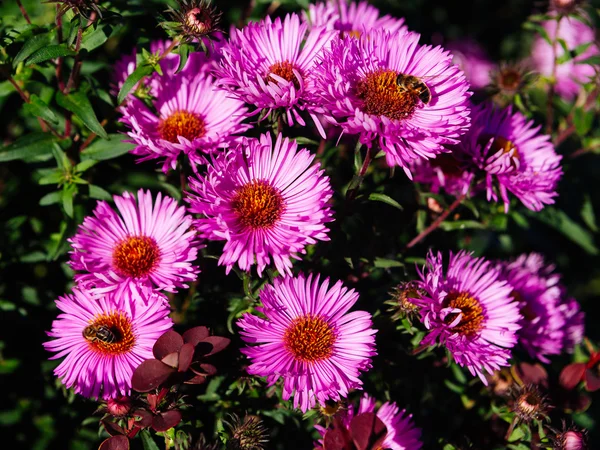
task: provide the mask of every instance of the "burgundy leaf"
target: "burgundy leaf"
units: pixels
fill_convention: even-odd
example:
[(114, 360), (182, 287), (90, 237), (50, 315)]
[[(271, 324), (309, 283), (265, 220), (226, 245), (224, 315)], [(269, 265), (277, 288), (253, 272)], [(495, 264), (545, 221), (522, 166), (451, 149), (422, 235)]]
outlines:
[(534, 384), (546, 387), (548, 386), (548, 374), (542, 365), (538, 364), (532, 364), (524, 362), (519, 364), (515, 367), (515, 370), (519, 379), (525, 384)]
[(571, 390), (575, 388), (583, 378), (585, 371), (585, 363), (575, 363), (566, 366), (562, 370), (560, 374), (559, 382), (561, 386), (568, 390)]
[(600, 389), (600, 378), (596, 372), (592, 369), (587, 369), (585, 373), (585, 387), (587, 391), (593, 392), (599, 389)]
[(346, 430), (338, 428), (334, 428), (327, 431), (324, 437), (323, 444), (323, 450), (352, 450)]
[(206, 342), (212, 345), (212, 349), (207, 353), (206, 352), (205, 356), (209, 356), (219, 352), (226, 348), (230, 343), (230, 339), (224, 337), (216, 336), (209, 336), (202, 342)]
[(155, 431), (160, 432), (166, 431), (175, 426), (182, 420), (182, 415), (180, 411), (175, 410), (171, 410), (159, 414), (155, 416), (153, 420), (152, 427)]
[(206, 380), (206, 376), (202, 375), (197, 375), (192, 378), (183, 382), (186, 384), (201, 384), (205, 382)]
[(179, 361), (179, 354), (178, 352), (174, 352), (167, 355), (163, 358), (162, 357), (161, 362), (175, 369), (178, 367)]
[(153, 349), (153, 353), (156, 359), (159, 360), (163, 359), (166, 356), (171, 353), (178, 352), (184, 342), (182, 336), (178, 333), (174, 331), (170, 330), (165, 333), (158, 339), (154, 345)]
[(98, 450), (129, 450), (130, 446), (129, 444), (129, 440), (126, 436), (120, 435), (116, 435), (118, 436), (113, 436), (107, 439), (101, 443)]
[(175, 370), (159, 361), (155, 360), (145, 360), (134, 372), (132, 378), (132, 385), (133, 389), (139, 392), (147, 392), (155, 388), (168, 379), (171, 374), (175, 372)]
[(126, 435), (126, 433), (124, 429), (115, 423), (108, 420), (101, 420), (102, 425), (103, 425), (106, 430), (111, 436), (122, 435)]
[(364, 413), (358, 415), (353, 418), (350, 424), (350, 433), (357, 450), (374, 450), (382, 447), (383, 442), (387, 434), (387, 429), (383, 422), (373, 413)]
[(179, 372), (186, 372), (190, 366), (192, 362), (195, 350), (193, 345), (190, 343), (185, 343), (180, 350), (179, 355), (179, 363), (178, 368)]
[(207, 327), (203, 326), (199, 326), (188, 330), (183, 334), (183, 339), (185, 343), (189, 343), (194, 347), (200, 342), (209, 336), (209, 331)]
[(152, 424), (153, 416), (149, 411), (138, 409), (133, 414), (136, 419), (135, 425), (141, 428), (146, 428), (150, 426)]
[(204, 373), (207, 375), (215, 375), (217, 372), (217, 368), (213, 365), (205, 363), (203, 363), (199, 365), (199, 366), (203, 373)]

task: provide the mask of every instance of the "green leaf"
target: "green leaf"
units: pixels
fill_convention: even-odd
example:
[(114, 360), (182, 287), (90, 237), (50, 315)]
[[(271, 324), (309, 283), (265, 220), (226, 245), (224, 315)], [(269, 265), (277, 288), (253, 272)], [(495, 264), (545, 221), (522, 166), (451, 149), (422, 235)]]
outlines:
[(62, 200), (62, 191), (56, 191), (45, 195), (40, 199), (39, 204), (41, 206), (47, 206), (58, 203)]
[(94, 185), (89, 185), (89, 194), (90, 198), (98, 199), (99, 200), (105, 200), (109, 201), (113, 198), (111, 194), (102, 188), (98, 186)]
[(49, 45), (53, 38), (53, 30), (48, 32), (36, 35), (27, 40), (19, 52), (15, 57), (13, 61), (13, 68), (40, 49)]
[(54, 124), (58, 124), (58, 118), (56, 114), (52, 111), (46, 103), (35, 94), (30, 94), (30, 103), (24, 103), (23, 107), (26, 112), (36, 117), (39, 117), (43, 119), (47, 122)]
[(143, 447), (144, 450), (159, 450), (159, 448), (153, 439), (149, 431), (147, 430), (141, 430), (140, 435)]
[(128, 136), (121, 134), (108, 134), (108, 140), (98, 140), (94, 142), (88, 147), (81, 152), (81, 157), (82, 161), (94, 159), (93, 160), (99, 161), (112, 159), (127, 153), (136, 147), (135, 145), (124, 141)]
[(61, 44), (49, 45), (38, 50), (26, 60), (26, 65), (36, 64), (52, 59), (59, 58), (57, 57), (71, 56), (77, 53), (69, 48), (65, 43)]
[(580, 107), (577, 108), (575, 108), (573, 118), (574, 124), (578, 135), (583, 136), (587, 134), (591, 128), (594, 120), (594, 111), (587, 111)]
[(590, 199), (589, 195), (586, 195), (584, 201), (580, 214), (585, 224), (594, 232), (598, 232), (598, 228), (596, 224), (595, 215), (592, 203)]
[(440, 224), (439, 228), (445, 231), (451, 231), (465, 229), (485, 229), (485, 227), (482, 223), (472, 220), (464, 220), (462, 221), (455, 221), (449, 222), (445, 221)]
[(180, 57), (179, 64), (178, 69), (177, 67), (176, 73), (179, 73), (185, 66), (187, 62), (189, 55), (189, 54), (192, 50), (192, 46), (188, 44), (183, 44), (181, 45), (180, 45), (175, 53), (178, 53)]
[(395, 260), (387, 259), (376, 257), (374, 261), (374, 267), (388, 269), (386, 268), (400, 267), (404, 267), (404, 264), (402, 262)]
[(60, 169), (55, 169), (52, 173), (43, 177), (38, 180), (38, 184), (43, 185), (55, 184), (59, 184), (63, 179), (63, 173)]
[(384, 194), (376, 193), (371, 193), (368, 198), (369, 200), (373, 201), (377, 201), (385, 203), (398, 209), (401, 211), (403, 210), (403, 207), (395, 200), (388, 196)]
[(551, 38), (549, 36), (547, 32), (539, 23), (530, 22), (526, 22), (523, 24), (523, 28), (529, 30), (533, 31), (539, 34), (549, 45), (553, 46), (553, 42)]
[(91, 51), (99, 47), (105, 43), (108, 39), (112, 33), (113, 29), (109, 24), (99, 25), (96, 29), (90, 28), (83, 34), (81, 44), (81, 49)]
[(527, 210), (526, 214), (535, 219), (540, 221), (562, 233), (566, 237), (578, 245), (588, 253), (594, 255), (598, 254), (598, 249), (595, 245), (593, 236), (590, 232), (574, 221), (563, 211), (551, 207), (547, 207), (538, 213)]
[(600, 65), (600, 55), (594, 55), (587, 58), (581, 60), (575, 61), (575, 64), (581, 64), (596, 65)]
[(154, 68), (149, 65), (141, 65), (134, 70), (127, 78), (124, 83), (119, 92), (117, 100), (118, 104), (121, 104), (129, 93), (140, 80), (146, 76), (154, 72)]
[(74, 114), (81, 119), (86, 126), (93, 132), (104, 139), (108, 139), (107, 133), (97, 119), (87, 95), (81, 91), (75, 91), (67, 95), (57, 91), (56, 97), (57, 103), (61, 106)]
[(25, 159), (31, 157), (49, 154), (52, 152), (52, 145), (54, 141), (52, 135), (41, 132), (34, 132), (21, 137), (11, 144), (0, 149), (0, 162)]
[(77, 164), (74, 169), (78, 173), (82, 173), (84, 172), (98, 163), (98, 160), (87, 159)]
[(62, 194), (62, 203), (66, 214), (71, 218), (73, 217), (73, 199), (77, 191), (77, 187), (73, 184), (68, 184), (63, 187)]

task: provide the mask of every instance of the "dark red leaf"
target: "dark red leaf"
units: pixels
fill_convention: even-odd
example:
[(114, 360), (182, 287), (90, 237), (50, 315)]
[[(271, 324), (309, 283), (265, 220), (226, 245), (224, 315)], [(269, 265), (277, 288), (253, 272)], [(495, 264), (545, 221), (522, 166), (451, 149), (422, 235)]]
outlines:
[(515, 370), (519, 379), (521, 380), (523, 384), (534, 384), (546, 387), (548, 386), (548, 373), (542, 365), (538, 364), (532, 364), (524, 362), (519, 364), (515, 368)]
[(172, 411), (167, 411), (155, 416), (153, 420), (152, 427), (155, 431), (160, 432), (166, 431), (175, 426), (182, 420), (182, 415), (180, 411), (174, 410), (170, 410)]
[(175, 369), (178, 367), (179, 361), (179, 354), (178, 352), (174, 352), (169, 354), (160, 360), (163, 362), (163, 363)]
[(214, 375), (217, 373), (217, 369), (214, 365), (203, 363), (199, 365), (199, 366), (203, 374), (204, 373), (207, 375)]
[(124, 429), (115, 423), (108, 420), (101, 420), (101, 422), (104, 427), (108, 433), (112, 436), (121, 435), (125, 435), (127, 434)]
[(583, 378), (585, 371), (585, 363), (575, 363), (566, 366), (562, 370), (560, 374), (559, 382), (561, 386), (568, 390), (571, 390), (575, 388)]
[(350, 434), (357, 449), (358, 450), (374, 450), (382, 447), (383, 442), (387, 434), (387, 429), (383, 422), (373, 413), (364, 413), (358, 415), (353, 418), (350, 424)]
[(153, 414), (148, 411), (140, 409), (139, 409), (133, 412), (133, 414), (136, 419), (136, 425), (141, 428), (145, 428), (149, 427), (152, 423), (153, 418)]
[(585, 387), (587, 391), (593, 392), (599, 389), (600, 389), (600, 378), (593, 369), (587, 369), (585, 373)]
[(98, 450), (129, 450), (130, 446), (129, 443), (129, 439), (125, 436), (120, 435), (116, 436), (112, 436), (101, 443)]
[(182, 336), (178, 333), (174, 331), (170, 330), (165, 333), (158, 339), (154, 345), (153, 350), (154, 357), (158, 360), (162, 360), (166, 356), (171, 353), (178, 352), (184, 342)]
[(186, 372), (190, 366), (192, 362), (195, 350), (193, 345), (190, 343), (185, 343), (180, 350), (179, 355), (179, 361), (178, 370), (181, 372)]
[(188, 330), (183, 334), (183, 339), (185, 343), (189, 343), (194, 347), (200, 342), (209, 336), (209, 331), (207, 327), (203, 326), (199, 326)]
[(323, 450), (352, 450), (346, 430), (338, 428), (334, 428), (327, 431), (324, 437), (323, 444)]
[(147, 392), (157, 387), (169, 378), (170, 375), (176, 370), (164, 364), (160, 361), (154, 360), (145, 360), (134, 372), (132, 378), (132, 385), (133, 389), (139, 392)]
[(224, 337), (216, 336), (209, 336), (202, 342), (206, 342), (212, 345), (212, 349), (207, 353), (206, 352), (205, 356), (209, 356), (219, 352), (226, 348), (230, 343), (230, 339)]
[(197, 375), (192, 378), (183, 382), (186, 384), (201, 384), (205, 382), (206, 380), (206, 376), (202, 375)]

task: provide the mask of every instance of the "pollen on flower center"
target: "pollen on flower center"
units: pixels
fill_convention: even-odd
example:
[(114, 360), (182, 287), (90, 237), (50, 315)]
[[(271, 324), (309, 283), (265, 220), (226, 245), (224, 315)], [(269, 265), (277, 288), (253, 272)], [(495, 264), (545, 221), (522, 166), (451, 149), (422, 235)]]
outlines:
[(237, 189), (231, 202), (232, 208), (241, 224), (252, 229), (264, 229), (272, 227), (280, 218), (284, 210), (284, 200), (279, 190), (262, 180), (257, 180), (244, 185)]
[(357, 83), (356, 90), (357, 95), (363, 102), (363, 111), (369, 114), (379, 116), (384, 116), (390, 119), (399, 120), (405, 119), (412, 115), (417, 105), (418, 100), (417, 96), (404, 89), (399, 88), (396, 81), (398, 73), (389, 69), (380, 69), (368, 74)]
[(268, 75), (266, 81), (273, 82), (277, 83), (277, 80), (270, 74), (274, 74), (288, 81), (293, 83), (296, 89), (300, 89), (300, 84), (294, 72), (295, 66), (287, 60), (282, 62), (278, 62), (272, 65), (269, 69)]
[(297, 361), (306, 362), (318, 362), (331, 356), (336, 338), (334, 331), (330, 324), (321, 317), (316, 316), (306, 315), (295, 319), (291, 322), (284, 335), (283, 339), (285, 347), (293, 356)]
[[(471, 336), (479, 332), (483, 327), (484, 318), (482, 306), (477, 299), (467, 292), (461, 292), (451, 291), (444, 300), (443, 305), (444, 308), (453, 308), (460, 309), (462, 313), (462, 317), (460, 321), (452, 330), (466, 336)], [(455, 320), (459, 313), (451, 313), (446, 316), (444, 320), (445, 324), (450, 324)]]
[(132, 236), (118, 243), (113, 253), (113, 263), (117, 271), (126, 276), (133, 277), (139, 277), (146, 276), (155, 266), (159, 262), (160, 251), (154, 239), (146, 236)]
[(136, 340), (132, 329), (132, 325), (131, 321), (127, 315), (120, 311), (115, 311), (111, 313), (98, 314), (89, 323), (89, 329), (96, 330), (96, 334), (89, 332), (86, 333), (86, 337), (89, 347), (95, 351), (103, 354), (116, 355), (126, 353), (132, 349)]
[(162, 139), (174, 143), (179, 143), (178, 136), (183, 137), (191, 141), (196, 138), (202, 137), (205, 133), (205, 124), (203, 119), (196, 114), (186, 111), (176, 111), (168, 117), (160, 121), (158, 127), (158, 131)]
[(501, 150), (504, 154), (508, 154), (516, 160), (519, 160), (520, 156), (517, 148), (515, 144), (511, 141), (501, 136), (495, 136), (488, 134), (483, 134), (478, 140), (480, 145), (485, 146), (493, 139), (488, 153), (491, 155), (495, 154)]

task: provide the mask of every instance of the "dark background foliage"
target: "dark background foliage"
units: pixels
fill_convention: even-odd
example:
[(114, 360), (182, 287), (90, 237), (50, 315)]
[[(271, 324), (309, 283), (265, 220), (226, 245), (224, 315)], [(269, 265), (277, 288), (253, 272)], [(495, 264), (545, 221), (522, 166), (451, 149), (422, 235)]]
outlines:
[[(600, 156), (592, 151), (575, 158), (569, 156), (582, 146), (576, 134), (557, 149), (564, 157), (564, 175), (557, 204), (536, 215), (514, 203), (506, 216), (499, 205), (491, 205), (479, 199), (457, 210), (444, 226), (414, 248), (404, 252), (404, 246), (431, 217), (418, 188), (399, 171), (392, 175), (378, 160), (370, 172), (356, 202), (346, 208), (342, 195), (355, 170), (352, 141), (330, 142), (321, 157), (335, 190), (336, 221), (332, 226), (331, 241), (310, 249), (307, 257), (296, 265), (298, 270), (321, 273), (343, 281), (362, 295), (357, 307), (375, 313), (378, 354), (365, 381), (365, 390), (383, 401), (390, 399), (409, 410), (422, 431), (426, 448), (442, 448), (441, 442), (466, 443), (465, 434), (475, 443), (475, 448), (492, 448), (493, 428), (509, 426), (489, 419), (490, 397), (480, 393), (485, 390), (466, 373), (444, 362), (441, 349), (418, 359), (412, 355), (412, 336), (402, 333), (384, 310), (389, 290), (400, 281), (411, 280), (429, 247), (442, 250), (468, 249), (491, 258), (505, 258), (536, 250), (555, 263), (568, 288), (586, 310), (586, 335), (596, 343), (600, 338), (598, 316), (600, 287), (599, 242), (594, 213), (600, 207), (600, 193), (597, 188)], [(67, 213), (64, 204), (41, 205), (39, 201), (56, 190), (56, 185), (40, 185), (41, 169), (57, 167), (52, 156), (0, 163), (0, 306), (2, 321), (0, 340), (0, 430), (3, 444), (12, 449), (88, 449), (99, 445), (98, 417), (90, 417), (98, 405), (64, 390), (51, 372), (57, 364), (41, 346), (57, 312), (53, 301), (72, 287), (72, 273), (66, 264), (68, 247), (67, 239), (104, 194), (82, 185), (74, 199), (72, 215)], [(311, 448), (315, 434), (310, 420), (303, 420), (301, 414), (282, 408), (276, 391), (245, 379), (244, 359), (238, 351), (242, 345), (231, 319), (250, 305), (239, 279), (232, 273), (228, 278), (210, 255), (219, 255), (221, 244), (209, 244), (199, 262), (202, 272), (197, 285), (172, 297), (178, 330), (204, 324), (220, 335), (233, 338), (232, 345), (215, 360), (220, 374), (207, 384), (186, 389), (193, 407), (186, 411), (187, 429), (195, 436), (201, 431), (210, 437), (221, 430), (224, 413), (259, 412), (271, 434), (270, 448)], [(424, 43), (443, 44), (449, 40), (470, 37), (482, 44), (494, 60), (515, 60), (527, 56), (533, 35), (522, 27), (530, 14), (545, 12), (547, 5), (543, 1), (436, 0), (374, 2), (383, 11), (406, 19), (408, 27), (422, 33)], [(111, 10), (121, 12), (125, 18), (113, 21), (111, 38), (85, 58), (82, 75), (95, 95), (90, 95), (95, 112), (109, 134), (122, 131), (112, 104), (104, 100), (101, 91), (107, 92), (112, 64), (135, 44), (145, 47), (150, 40), (167, 38), (157, 22), (157, 14), (167, 9), (165, 1), (111, 1)], [(111, 194), (143, 187), (181, 197), (178, 174), (162, 175), (152, 162), (136, 164), (132, 155), (124, 154), (98, 163), (84, 174), (85, 180)], [(23, 102), (6, 81), (0, 81), (0, 135), (4, 146), (40, 127), (22, 107)], [(44, 25), (54, 21), (54, 6), (32, 0), (22, 2), (35, 24)], [(600, 442), (598, 407), (594, 402), (588, 411), (573, 415), (576, 423), (590, 429), (592, 441)], [(24, 23), (15, 2), (7, 0), (0, 5), (2, 33)], [(248, 5), (246, 0), (214, 3), (224, 13), (225, 29), (237, 22)], [(31, 92), (41, 92), (50, 75), (40, 71), (29, 78)], [(368, 200), (369, 193), (382, 193), (402, 204), (402, 211), (382, 202)], [(545, 100), (539, 92), (534, 97), (532, 116), (542, 123)], [(548, 369), (554, 378), (573, 357), (554, 358)], [(257, 0), (251, 18), (260, 18), (272, 4)], [(298, 9), (303, 2), (286, 0), (273, 14)], [(3, 48), (4, 55), (14, 55), (21, 44)], [(450, 388), (447, 381), (463, 386), (460, 394)], [(288, 136), (306, 132), (297, 129), (284, 131)], [(558, 108), (558, 123), (567, 114)], [(77, 142), (64, 151), (77, 152)], [(517, 354), (517, 360), (528, 361), (526, 354)], [(237, 389), (244, 382), (250, 383), (241, 393)], [(591, 129), (598, 129), (597, 117)]]

